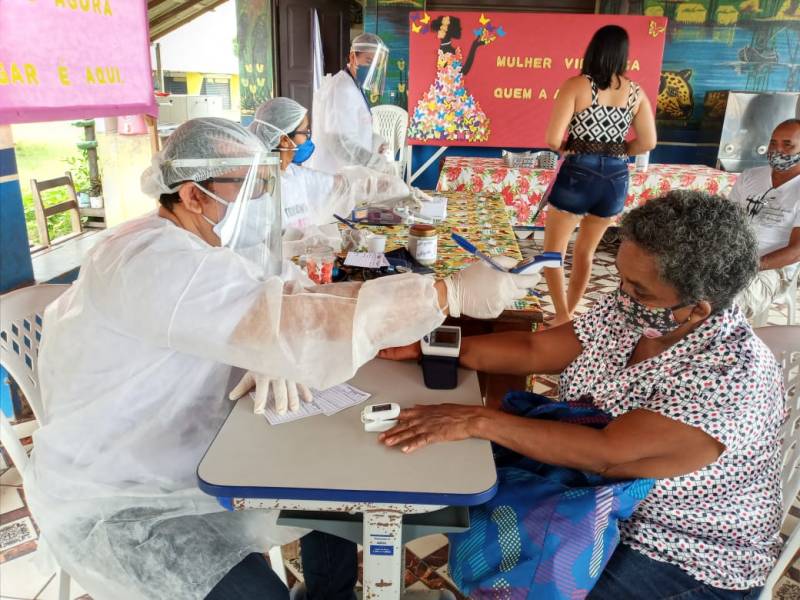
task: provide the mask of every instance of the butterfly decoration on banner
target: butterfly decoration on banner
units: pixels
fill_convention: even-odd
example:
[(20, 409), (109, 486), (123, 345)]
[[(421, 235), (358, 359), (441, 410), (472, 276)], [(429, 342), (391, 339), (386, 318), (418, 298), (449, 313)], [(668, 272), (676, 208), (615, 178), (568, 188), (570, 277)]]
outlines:
[(648, 34), (655, 38), (659, 35), (665, 33), (666, 29), (666, 25), (659, 27), (655, 21), (650, 21), (649, 24)]
[(418, 12), (411, 12), (409, 16), (410, 17), (411, 29), (413, 33), (422, 34), (427, 34), (430, 30), (431, 17), (425, 12), (422, 13)]
[(473, 30), (474, 35), (485, 45), (487, 45), (493, 42), (499, 37), (504, 37), (506, 33), (502, 25), (498, 26), (493, 25), (490, 18), (488, 18), (482, 13), (479, 19), (480, 27)]

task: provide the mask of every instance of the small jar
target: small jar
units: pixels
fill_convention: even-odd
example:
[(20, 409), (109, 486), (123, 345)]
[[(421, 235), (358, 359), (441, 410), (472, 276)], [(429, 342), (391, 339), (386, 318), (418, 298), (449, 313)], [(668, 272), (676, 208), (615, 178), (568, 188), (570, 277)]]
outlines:
[(408, 246), (408, 250), (418, 263), (424, 266), (430, 266), (436, 263), (438, 251), (438, 231), (435, 226), (427, 224), (414, 224), (409, 228)]
[(305, 257), (306, 271), (309, 278), (316, 284), (321, 285), (332, 283), (335, 260), (335, 253), (331, 247), (324, 245), (320, 245), (309, 248)]

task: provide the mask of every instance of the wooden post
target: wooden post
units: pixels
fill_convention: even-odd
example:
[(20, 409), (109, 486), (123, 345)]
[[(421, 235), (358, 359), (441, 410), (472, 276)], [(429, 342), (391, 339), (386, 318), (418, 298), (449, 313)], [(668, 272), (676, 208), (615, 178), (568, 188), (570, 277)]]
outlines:
[(149, 115), (145, 115), (145, 120), (148, 128), (148, 132), (150, 137), (151, 152), (153, 155), (160, 151), (160, 140), (157, 127), (157, 119)]

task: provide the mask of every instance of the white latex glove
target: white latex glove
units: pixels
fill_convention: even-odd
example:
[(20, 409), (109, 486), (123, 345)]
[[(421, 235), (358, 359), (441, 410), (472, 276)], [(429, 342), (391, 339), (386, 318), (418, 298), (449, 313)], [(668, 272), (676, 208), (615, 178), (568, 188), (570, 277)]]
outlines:
[(411, 189), (412, 197), (421, 202), (431, 202), (435, 199), (428, 194), (422, 190), (416, 187), (411, 186), (410, 189)]
[(344, 252), (353, 251), (357, 251), (362, 248), (366, 248), (368, 239), (373, 234), (366, 230), (356, 230), (349, 228), (342, 231), (342, 248)]
[[(541, 277), (539, 273), (528, 275), (516, 275), (500, 271), (492, 267), (482, 259), (468, 267), (444, 279), (447, 295), (449, 314), (454, 317), (458, 317), (462, 314), (479, 319), (492, 319), (498, 317), (503, 310), (515, 300), (525, 297), (530, 289), (537, 285)], [(509, 257), (500, 256), (492, 258), (502, 266), (508, 268), (515, 266), (517, 261)]]
[(287, 410), (294, 411), (298, 410), (300, 398), (306, 402), (312, 401), (312, 393), (305, 385), (280, 378), (274, 378), (248, 371), (229, 394), (229, 400), (236, 401), (255, 387), (254, 414), (265, 414), (270, 387), (272, 390), (276, 412), (283, 415)]

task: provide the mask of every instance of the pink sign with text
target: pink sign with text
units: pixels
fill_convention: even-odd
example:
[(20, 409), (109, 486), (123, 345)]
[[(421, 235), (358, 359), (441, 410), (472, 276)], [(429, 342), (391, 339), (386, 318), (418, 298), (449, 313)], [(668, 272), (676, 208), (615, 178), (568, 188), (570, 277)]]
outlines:
[(150, 58), (147, 10), (145, 0), (0, 0), (0, 124), (139, 114), (156, 114)]

